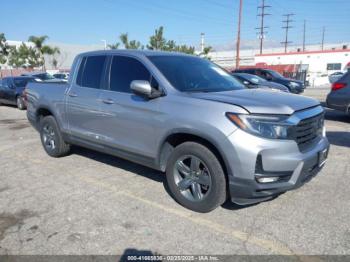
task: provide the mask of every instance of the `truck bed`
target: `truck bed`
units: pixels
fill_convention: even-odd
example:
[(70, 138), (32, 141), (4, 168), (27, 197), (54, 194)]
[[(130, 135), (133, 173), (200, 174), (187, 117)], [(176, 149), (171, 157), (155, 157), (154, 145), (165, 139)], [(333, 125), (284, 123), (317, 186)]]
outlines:
[(64, 114), (65, 94), (66, 90), (68, 89), (69, 85), (68, 83), (46, 83), (44, 82), (42, 83), (33, 82), (28, 84), (26, 88), (27, 106), (27, 116), (30, 121), (33, 125), (38, 123), (37, 114), (38, 107), (43, 108), (50, 108), (55, 109), (53, 113), (58, 114)]

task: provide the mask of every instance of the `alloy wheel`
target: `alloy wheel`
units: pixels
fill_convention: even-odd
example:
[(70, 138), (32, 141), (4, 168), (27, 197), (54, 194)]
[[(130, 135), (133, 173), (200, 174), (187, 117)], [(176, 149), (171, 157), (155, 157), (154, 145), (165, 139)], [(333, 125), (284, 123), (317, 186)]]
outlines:
[(54, 150), (56, 147), (56, 135), (54, 130), (52, 126), (50, 125), (45, 125), (43, 128), (43, 142), (45, 147), (49, 150)]
[(195, 202), (201, 201), (207, 197), (210, 192), (212, 183), (211, 175), (209, 170), (206, 165), (202, 160), (195, 156), (191, 155), (186, 155), (188, 156), (183, 156), (176, 161), (174, 168), (174, 176), (175, 182), (179, 190), (184, 197), (189, 200)]

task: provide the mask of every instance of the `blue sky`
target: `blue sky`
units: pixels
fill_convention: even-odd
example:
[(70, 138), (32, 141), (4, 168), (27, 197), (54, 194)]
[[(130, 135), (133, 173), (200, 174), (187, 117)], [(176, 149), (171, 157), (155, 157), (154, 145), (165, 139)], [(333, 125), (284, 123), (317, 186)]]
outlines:
[[(163, 25), (165, 29), (165, 36), (180, 43), (184, 43), (198, 46), (201, 32), (206, 33), (206, 43), (217, 47), (233, 45), (236, 38), (237, 26), (238, 0), (178, 0), (174, 1), (162, 0), (56, 0), (34, 0), (30, 1), (20, 0), (13, 0), (1, 2), (0, 32), (4, 32), (9, 40), (26, 40), (29, 35), (48, 35), (51, 42), (57, 42), (75, 44), (101, 44), (101, 39), (106, 39), (109, 43), (117, 41), (120, 33), (128, 32), (131, 39), (136, 39), (146, 43), (156, 27)], [(278, 43), (284, 40), (284, 32), (281, 28), (284, 13), (295, 13), (293, 25), (289, 38), (296, 44), (301, 44), (303, 21), (307, 19), (307, 43), (321, 43), (322, 27), (326, 26), (326, 42), (350, 42), (350, 0), (266, 0), (266, 4), (271, 5), (268, 11), (271, 15), (266, 18), (266, 24), (269, 28), (266, 41)], [(242, 39), (244, 43), (255, 42), (257, 39), (255, 27), (259, 27), (259, 20), (257, 16), (257, 7), (262, 0), (244, 0), (242, 32)]]

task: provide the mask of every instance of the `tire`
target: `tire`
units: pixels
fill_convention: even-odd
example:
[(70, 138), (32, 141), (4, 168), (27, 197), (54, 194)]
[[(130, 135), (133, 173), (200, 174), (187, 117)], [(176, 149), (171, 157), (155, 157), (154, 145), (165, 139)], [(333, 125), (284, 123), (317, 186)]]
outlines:
[(16, 99), (16, 103), (17, 107), (19, 110), (23, 110), (25, 109), (25, 105), (22, 97), (21, 96), (17, 96)]
[(70, 150), (70, 145), (66, 143), (63, 139), (57, 123), (54, 117), (52, 116), (47, 116), (43, 118), (42, 118), (40, 122), (40, 135), (42, 144), (44, 148), (44, 149), (49, 156), (57, 158), (60, 157), (64, 156), (68, 154)]
[(186, 142), (176, 147), (172, 153), (168, 161), (166, 171), (167, 184), (174, 199), (183, 206), (189, 209), (197, 212), (206, 213), (211, 211), (224, 203), (226, 199), (226, 180), (224, 171), (218, 159), (208, 148), (201, 144), (194, 142)]

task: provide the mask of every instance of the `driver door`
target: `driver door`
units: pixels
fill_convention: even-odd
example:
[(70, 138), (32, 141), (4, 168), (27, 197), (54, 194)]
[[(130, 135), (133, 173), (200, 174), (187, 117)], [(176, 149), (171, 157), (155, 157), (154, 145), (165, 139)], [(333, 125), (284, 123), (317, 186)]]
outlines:
[(142, 62), (136, 58), (120, 55), (112, 56), (110, 67), (110, 79), (104, 88), (101, 92), (101, 111), (103, 116), (99, 120), (101, 131), (101, 140), (105, 144), (124, 151), (149, 158), (155, 157), (156, 147), (156, 130), (161, 114), (159, 111), (159, 99), (148, 99), (134, 94), (130, 88), (130, 85), (133, 80), (144, 80), (149, 81), (153, 87), (157, 88), (157, 83), (150, 72)]

